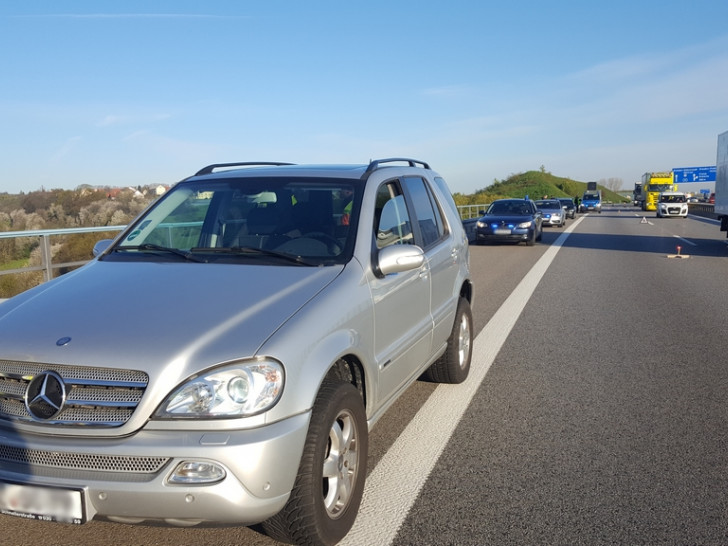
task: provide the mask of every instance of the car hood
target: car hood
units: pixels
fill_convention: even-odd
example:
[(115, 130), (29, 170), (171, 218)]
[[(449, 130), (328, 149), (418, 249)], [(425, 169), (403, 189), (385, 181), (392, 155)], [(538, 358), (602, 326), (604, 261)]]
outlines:
[(17, 360), (56, 364), (67, 364), (153, 370), (163, 370), (170, 362), (177, 361), (183, 369), (194, 370), (194, 360), (201, 366), (252, 355), (284, 322), (337, 276), (344, 266), (312, 267), (224, 264), (111, 262), (95, 261), (84, 267), (0, 304), (0, 360)]

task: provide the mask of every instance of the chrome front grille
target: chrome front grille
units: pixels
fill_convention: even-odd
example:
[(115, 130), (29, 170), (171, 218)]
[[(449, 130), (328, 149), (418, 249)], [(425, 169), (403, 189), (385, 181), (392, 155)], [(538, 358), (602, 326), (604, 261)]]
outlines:
[[(8, 420), (66, 426), (80, 426), (115, 427), (123, 425), (131, 416), (141, 400), (148, 383), (147, 373), (132, 370), (100, 368), (81, 366), (57, 365), (0, 360), (0, 418)], [(66, 398), (61, 412), (51, 419), (45, 420), (35, 418), (29, 413), (25, 403), (25, 396), (28, 386), (35, 376), (46, 371), (53, 371), (62, 378), (66, 391)]]

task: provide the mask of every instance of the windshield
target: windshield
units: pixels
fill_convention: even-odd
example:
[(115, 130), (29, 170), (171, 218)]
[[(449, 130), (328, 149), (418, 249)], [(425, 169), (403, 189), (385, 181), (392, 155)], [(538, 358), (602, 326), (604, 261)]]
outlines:
[[(191, 259), (195, 261), (213, 261), (250, 259), (275, 262), (276, 256), (304, 258), (300, 262), (310, 266), (346, 262), (351, 255), (359, 200), (358, 189), (350, 180), (307, 178), (233, 178), (216, 181), (189, 181), (178, 184), (148, 211), (112, 250), (125, 255), (152, 255), (166, 259)], [(282, 263), (292, 263), (285, 260), (278, 260)]]
[(536, 206), (540, 209), (561, 209), (562, 207), (560, 201), (548, 200), (540, 200), (536, 202)]
[(661, 192), (674, 191), (674, 188), (672, 184), (651, 184), (647, 186), (647, 191), (652, 192)]
[(687, 199), (685, 195), (660, 195), (660, 202), (667, 203), (686, 203)]
[(511, 201), (494, 201), (487, 210), (485, 214), (492, 215), (531, 215), (532, 211), (530, 203), (524, 200), (515, 200)]
[(599, 194), (597, 193), (584, 193), (583, 198), (583, 200), (599, 200), (600, 198)]

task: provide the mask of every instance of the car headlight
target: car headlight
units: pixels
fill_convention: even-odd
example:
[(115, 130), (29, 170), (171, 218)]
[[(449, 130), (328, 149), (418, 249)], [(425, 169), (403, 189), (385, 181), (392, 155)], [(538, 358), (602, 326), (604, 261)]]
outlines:
[(526, 221), (528, 222), (523, 222), (517, 225), (516, 227), (520, 229), (524, 229), (528, 228), (532, 225), (532, 221)]
[(247, 361), (212, 369), (180, 385), (164, 402), (156, 412), (155, 417), (163, 419), (178, 418), (232, 418), (252, 416), (270, 409), (279, 399), (283, 389), (284, 377), (283, 365), (271, 359)]
[(481, 228), (485, 227), (486, 225), (486, 223), (480, 220), (476, 222), (476, 227)]

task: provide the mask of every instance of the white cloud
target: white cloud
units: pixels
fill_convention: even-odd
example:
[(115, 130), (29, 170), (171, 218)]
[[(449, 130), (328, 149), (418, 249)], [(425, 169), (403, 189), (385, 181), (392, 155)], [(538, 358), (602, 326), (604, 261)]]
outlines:
[(153, 113), (135, 112), (137, 113), (123, 115), (113, 114), (108, 114), (101, 118), (96, 124), (97, 127), (106, 127), (126, 125), (142, 125), (148, 123), (155, 123), (173, 118), (170, 114), (162, 113)]
[(70, 154), (79, 144), (82, 140), (81, 136), (76, 136), (68, 139), (52, 154), (51, 159), (53, 161), (57, 161), (62, 159)]
[(562, 84), (570, 98), (578, 99), (574, 107), (592, 121), (612, 125), (621, 123), (630, 124), (679, 119), (689, 115), (714, 112), (726, 114), (728, 108), (728, 39), (720, 39), (715, 41), (679, 50), (649, 56), (644, 55), (620, 59), (594, 66), (586, 70), (567, 76)]
[(472, 94), (472, 90), (470, 87), (462, 85), (449, 85), (439, 87), (427, 88), (422, 91), (422, 95), (427, 96), (441, 97), (456, 98)]
[(119, 116), (113, 115), (107, 115), (97, 123), (97, 127), (106, 127), (119, 124), (123, 122), (123, 118)]
[(249, 19), (249, 16), (241, 15), (225, 15), (203, 14), (163, 13), (91, 13), (87, 14), (77, 13), (59, 13), (57, 14), (45, 14), (17, 15), (14, 17), (27, 19), (36, 18), (73, 19), (174, 19)]

